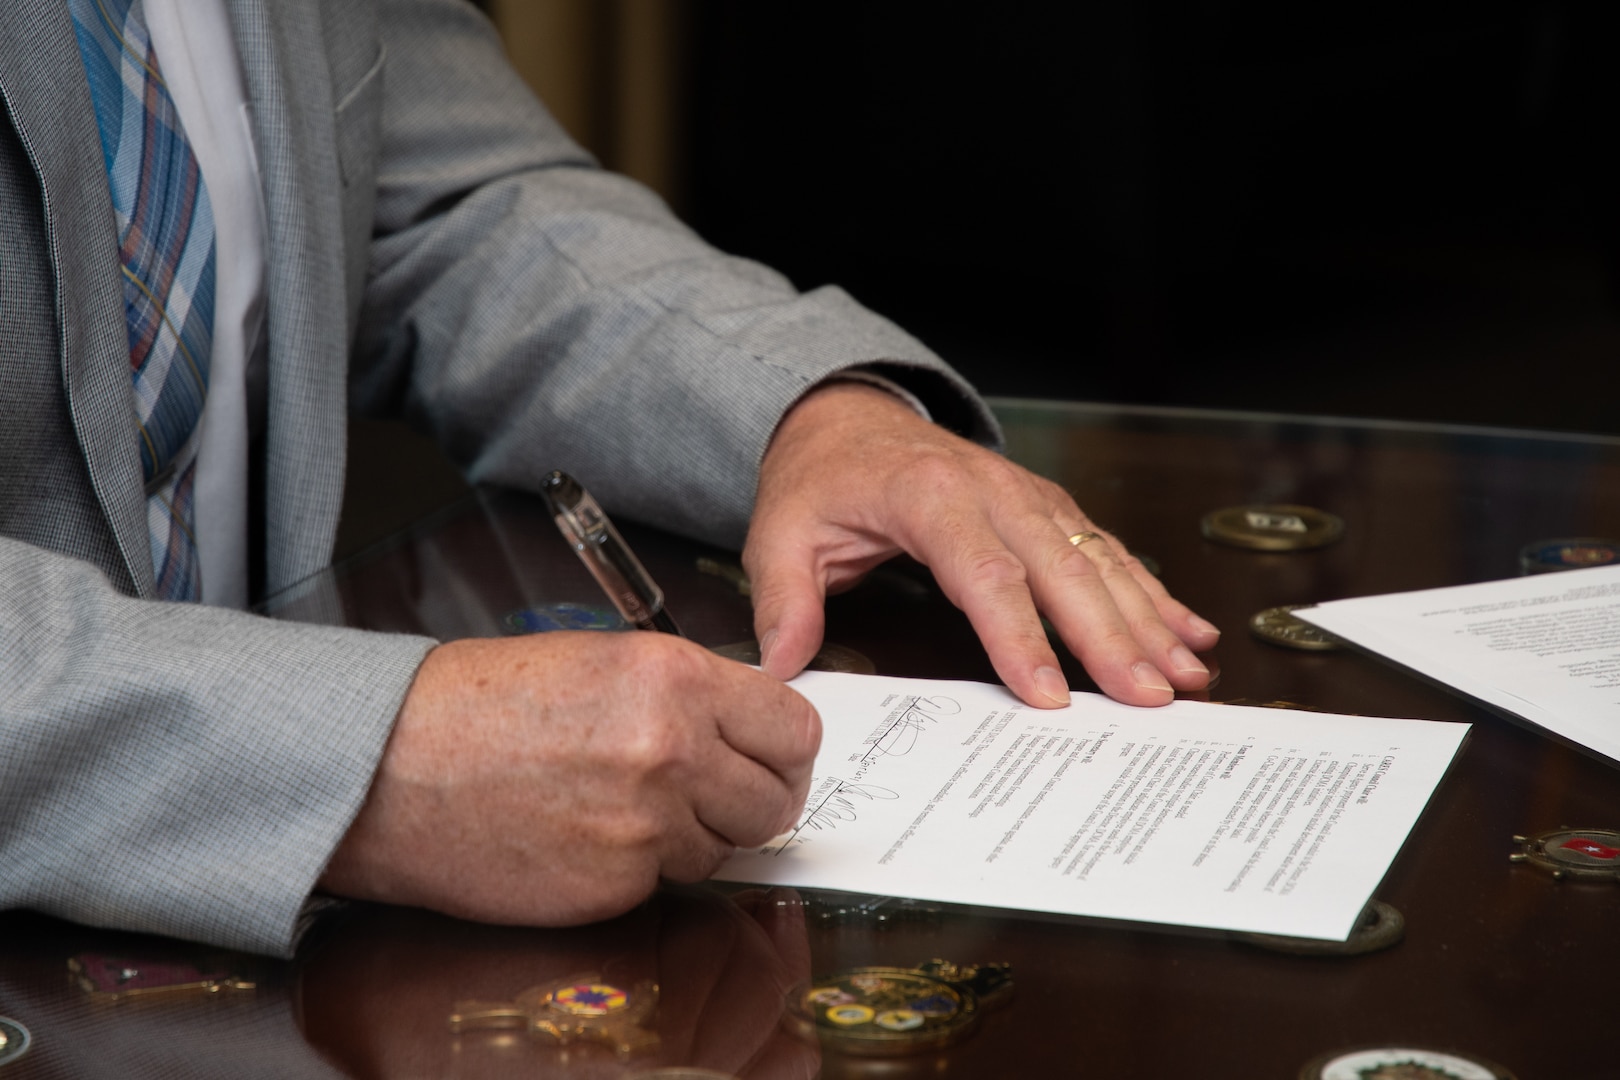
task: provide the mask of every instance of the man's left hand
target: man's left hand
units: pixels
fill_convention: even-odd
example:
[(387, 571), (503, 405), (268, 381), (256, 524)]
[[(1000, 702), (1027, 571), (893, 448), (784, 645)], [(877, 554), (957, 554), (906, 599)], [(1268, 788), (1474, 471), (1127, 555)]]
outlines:
[[(763, 669), (784, 680), (798, 674), (822, 644), (825, 595), (851, 586), (876, 565), (903, 551), (929, 567), (948, 598), (967, 614), (1004, 684), (1030, 705), (1051, 708), (1069, 703), (1068, 689), (1039, 618), (1044, 614), (1102, 690), (1123, 703), (1166, 705), (1177, 691), (1205, 687), (1209, 672), (1192, 653), (1214, 647), (1220, 631), (1175, 600), (1116, 539), (1094, 524), (1059, 486), (927, 421), (893, 395), (873, 386), (850, 382), (822, 386), (803, 397), (780, 423), (762, 463), (759, 494), (742, 561), (751, 579)], [(1069, 538), (1083, 532), (1097, 535), (1077, 546)]]

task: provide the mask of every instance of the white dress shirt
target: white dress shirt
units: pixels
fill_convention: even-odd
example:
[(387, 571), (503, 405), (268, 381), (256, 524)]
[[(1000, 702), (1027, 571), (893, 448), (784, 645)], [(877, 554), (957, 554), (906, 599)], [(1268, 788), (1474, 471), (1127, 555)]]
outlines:
[(144, 6), (153, 48), (208, 190), (215, 221), (216, 294), (209, 387), (197, 437), (200, 441), (194, 489), (194, 525), (200, 561), (203, 603), (240, 608), (248, 603), (248, 410), (245, 379), (250, 359), (264, 347), (265, 211), (244, 79), (224, 0), (145, 0)]

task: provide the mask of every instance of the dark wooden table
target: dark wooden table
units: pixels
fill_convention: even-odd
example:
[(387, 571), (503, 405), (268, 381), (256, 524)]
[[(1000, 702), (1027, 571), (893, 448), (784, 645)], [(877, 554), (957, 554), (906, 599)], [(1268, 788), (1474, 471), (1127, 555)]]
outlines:
[[(325, 922), (293, 964), (214, 954), (176, 943), (94, 931), (20, 912), (0, 918), (0, 1011), (31, 1026), (37, 1046), (0, 1078), (101, 1076), (620, 1077), (654, 1065), (699, 1064), (751, 1077), (1150, 1077), (1291, 1078), (1317, 1053), (1367, 1043), (1450, 1048), (1502, 1062), (1523, 1080), (1620, 1076), (1611, 1028), (1620, 1000), (1620, 884), (1563, 882), (1509, 859), (1511, 836), (1559, 826), (1620, 827), (1620, 771), (1353, 652), (1303, 653), (1260, 642), (1244, 626), (1263, 607), (1515, 576), (1521, 545), (1559, 536), (1620, 537), (1620, 440), (1001, 401), (1013, 457), (1068, 486), (1091, 515), (1159, 564), (1170, 590), (1225, 630), (1213, 700), (1287, 701), (1338, 712), (1472, 721), (1472, 738), (1376, 895), (1405, 915), (1405, 940), (1384, 952), (1342, 957), (1286, 955), (1220, 935), (930, 905), (872, 904), (837, 895), (710, 888), (668, 890), (624, 919), (567, 932), (481, 927), (415, 911), (359, 905)], [(601, 597), (533, 499), (487, 490), (272, 602), (275, 616), (453, 637), (509, 633), (508, 615), (558, 601), (602, 605)], [(812, 972), (863, 964), (911, 965), (934, 957), (1012, 963), (1017, 992), (962, 1045), (912, 1058), (873, 1062), (817, 1053), (778, 1027), (783, 991)], [(519, 1035), (450, 1035), (445, 1018), (458, 998), (506, 999), (534, 983), (592, 969), (621, 984), (658, 981), (660, 1053), (624, 1063), (600, 1046), (560, 1048)], [(923, 568), (900, 562), (829, 604), (829, 636), (893, 675), (993, 679), (966, 621), (940, 597)], [(750, 637), (749, 603), (726, 578), (698, 571), (697, 560), (735, 557), (645, 529), (624, 527), (691, 637), (713, 646)], [(95, 1002), (67, 982), (65, 960), (86, 950), (223, 965), (258, 980), (258, 990), (127, 1003)], [(1333, 511), (1347, 522), (1343, 540), (1315, 552), (1264, 554), (1220, 546), (1200, 537), (1198, 518), (1212, 508), (1248, 502), (1297, 502)]]

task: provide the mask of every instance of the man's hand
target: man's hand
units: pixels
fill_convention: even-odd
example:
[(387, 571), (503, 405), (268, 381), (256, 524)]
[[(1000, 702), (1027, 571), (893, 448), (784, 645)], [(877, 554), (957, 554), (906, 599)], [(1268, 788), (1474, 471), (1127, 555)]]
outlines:
[[(1005, 685), (1033, 706), (1054, 707), (1068, 703), (1068, 690), (1039, 619), (1043, 613), (1106, 694), (1136, 705), (1165, 705), (1175, 689), (1194, 690), (1207, 684), (1208, 672), (1192, 653), (1214, 647), (1220, 632), (1179, 603), (1117, 541), (1090, 521), (1062, 488), (926, 421), (889, 393), (859, 383), (835, 383), (807, 394), (782, 420), (763, 461), (757, 503), (742, 561), (751, 579), (763, 669), (783, 679), (795, 676), (816, 652), (824, 630), (824, 594), (848, 587), (876, 565), (903, 550), (930, 567), (947, 597), (967, 614)], [(1093, 532), (1099, 537), (1075, 546), (1069, 536)]]
[(425, 907), (486, 922), (567, 925), (600, 919), (627, 910), (651, 893), (661, 877), (686, 882), (704, 879), (737, 847), (761, 843), (790, 826), (802, 808), (820, 735), (820, 719), (806, 700), (774, 679), (668, 634), (549, 633), (520, 639), (455, 641), (429, 652), (407, 696), (365, 804), (327, 868), (321, 885), (336, 894)]

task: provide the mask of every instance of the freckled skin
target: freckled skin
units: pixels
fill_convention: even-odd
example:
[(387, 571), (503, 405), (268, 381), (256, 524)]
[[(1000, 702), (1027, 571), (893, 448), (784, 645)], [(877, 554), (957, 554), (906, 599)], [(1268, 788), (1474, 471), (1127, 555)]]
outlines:
[[(365, 804), (330, 862), (321, 884), (339, 894), (424, 906), (475, 919), (557, 925), (603, 918), (634, 906), (664, 878), (687, 882), (708, 876), (735, 846), (759, 844), (792, 823), (802, 806), (821, 726), (812, 708), (778, 681), (797, 674), (821, 644), (825, 593), (848, 587), (882, 561), (903, 550), (931, 568), (945, 594), (968, 615), (1007, 687), (1032, 706), (1061, 707), (1070, 696), (1039, 618), (1044, 614), (1105, 693), (1133, 705), (1158, 705), (1207, 684), (1208, 672), (1191, 652), (1212, 648), (1220, 633), (1182, 605), (1058, 486), (928, 422), (884, 389), (834, 382), (805, 395), (780, 423), (762, 461), (757, 501), (743, 560), (750, 575), (764, 674), (719, 658), (669, 634), (549, 634), (516, 639), (454, 642), (430, 652), (408, 695)], [(1095, 536), (1077, 547), (1068, 539), (1082, 532)]]
[(737, 846), (761, 843), (794, 819), (803, 805), (821, 724), (808, 702), (773, 678), (714, 655), (686, 640), (660, 634), (551, 633), (516, 639), (458, 641), (433, 649), (416, 677), (365, 805), (324, 874), (323, 886), (339, 894), (417, 905), (490, 922), (565, 925), (607, 917), (633, 907), (663, 879), (702, 880)]

